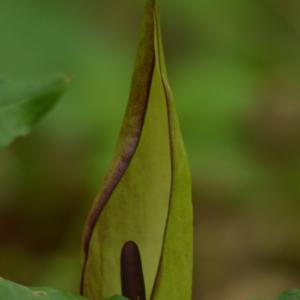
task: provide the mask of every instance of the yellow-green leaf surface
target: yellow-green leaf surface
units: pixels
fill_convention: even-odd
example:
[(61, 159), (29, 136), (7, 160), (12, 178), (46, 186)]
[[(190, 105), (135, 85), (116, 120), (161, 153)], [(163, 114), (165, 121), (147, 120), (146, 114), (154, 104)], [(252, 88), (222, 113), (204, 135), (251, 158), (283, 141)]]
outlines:
[(114, 161), (104, 181), (102, 189), (96, 200), (87, 222), (84, 238), (84, 257), (81, 290), (82, 294), (93, 300), (99, 300), (113, 294), (121, 294), (120, 267), (120, 258), (122, 246), (128, 241), (132, 240), (138, 245), (142, 260), (147, 300), (187, 300), (191, 299), (192, 253), (192, 211), (189, 169), (177, 117), (167, 79), (160, 36), (159, 14), (156, 1), (148, 0), (146, 5), (143, 28), (127, 111), (124, 120)]
[(22, 136), (29, 133), (32, 128), (56, 103), (65, 90), (65, 89), (70, 79), (65, 76), (58, 76), (42, 80), (26, 82), (0, 81), (0, 148), (9, 144), (18, 136)]

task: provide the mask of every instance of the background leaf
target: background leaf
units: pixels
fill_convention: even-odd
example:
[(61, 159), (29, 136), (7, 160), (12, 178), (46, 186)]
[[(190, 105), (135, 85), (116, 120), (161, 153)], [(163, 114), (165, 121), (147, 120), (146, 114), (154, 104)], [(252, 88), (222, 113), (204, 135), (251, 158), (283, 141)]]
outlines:
[(84, 242), (84, 261), (82, 281), (82, 294), (96, 300), (111, 294), (120, 293), (120, 255), (122, 246), (129, 240), (136, 242), (140, 249), (144, 272), (146, 291), (146, 299), (191, 299), (192, 255), (192, 213), (189, 170), (178, 122), (166, 76), (162, 50), (156, 1), (148, 0), (145, 13), (143, 33), (138, 54), (130, 98), (119, 141), (114, 162), (104, 182), (102, 190), (97, 198), (88, 220)]
[(84, 300), (85, 298), (65, 292), (56, 290), (51, 288), (29, 288), (18, 284), (11, 281), (5, 280), (0, 278), (0, 300), (36, 300), (40, 299), (47, 300)]
[(63, 93), (70, 78), (63, 76), (57, 76), (57, 77), (44, 80), (25, 82), (12, 82), (0, 81), (0, 148), (7, 145), (13, 141), (16, 137), (28, 134), (34, 125), (55, 105), (59, 98)]
[(300, 290), (298, 289), (292, 289), (287, 291), (286, 291), (280, 295), (278, 299), (276, 300), (299, 300), (300, 298)]
[[(288, 290), (284, 292), (278, 297), (275, 299), (273, 300), (300, 300), (300, 290), (298, 289), (291, 289), (289, 290)], [(263, 300), (261, 299), (252, 299), (255, 300)]]

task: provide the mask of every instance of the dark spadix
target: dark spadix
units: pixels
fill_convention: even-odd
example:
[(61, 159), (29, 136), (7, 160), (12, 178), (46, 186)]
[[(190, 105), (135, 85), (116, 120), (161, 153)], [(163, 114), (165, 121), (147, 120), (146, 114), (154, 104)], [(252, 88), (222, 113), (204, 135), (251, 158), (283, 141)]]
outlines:
[(129, 241), (123, 245), (121, 256), (121, 273), (122, 291), (123, 295), (127, 297), (131, 300), (146, 300), (145, 291), (144, 277), (143, 274), (142, 265), (140, 253), (137, 244), (131, 241)]

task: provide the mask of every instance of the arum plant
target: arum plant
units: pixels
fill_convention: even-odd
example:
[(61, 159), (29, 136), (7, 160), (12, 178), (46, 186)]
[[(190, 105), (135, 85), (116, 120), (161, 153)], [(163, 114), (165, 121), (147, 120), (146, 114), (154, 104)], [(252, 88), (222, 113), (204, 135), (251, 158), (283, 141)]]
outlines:
[(81, 294), (93, 300), (99, 300), (122, 291), (124, 295), (133, 300), (191, 299), (192, 271), (192, 212), (190, 174), (180, 129), (166, 73), (161, 36), (158, 6), (155, 0), (147, 0), (141, 40), (139, 46), (129, 101), (118, 143), (114, 160), (88, 218), (84, 236), (84, 254), (81, 287)]
[[(80, 290), (81, 296), (59, 291), (49, 288), (28, 288), (0, 278), (0, 300), (31, 300), (35, 299), (54, 300), (129, 300), (190, 300), (192, 284), (192, 208), (190, 174), (183, 141), (171, 91), (168, 82), (163, 52), (158, 5), (156, 0), (147, 0), (146, 4), (142, 34), (140, 42), (128, 105), (112, 165), (105, 178), (100, 192), (95, 201), (87, 221), (83, 241), (83, 263)], [(62, 79), (37, 86), (24, 86), (20, 89), (13, 85), (4, 88), (0, 82), (0, 146), (7, 144), (17, 136), (27, 133), (32, 127), (58, 99), (67, 83)], [(292, 290), (281, 295), (277, 300), (288, 300), (299, 299), (299, 290)]]

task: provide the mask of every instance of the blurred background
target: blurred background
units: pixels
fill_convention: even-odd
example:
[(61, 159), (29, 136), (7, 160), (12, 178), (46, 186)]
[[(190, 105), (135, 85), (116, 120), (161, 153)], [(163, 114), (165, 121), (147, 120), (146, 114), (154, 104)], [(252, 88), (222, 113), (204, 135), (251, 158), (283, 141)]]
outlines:
[[(195, 213), (195, 244), (194, 299), (208, 300), (215, 299), (238, 300), (259, 297), (271, 298), (287, 288), (300, 286), (300, 200), (300, 2), (296, 0), (206, 0), (196, 1), (162, 0), (162, 19), (168, 69), (192, 169)], [(64, 98), (30, 136), (19, 139), (0, 155), (0, 276), (29, 285), (46, 285), (77, 291), (80, 272), (80, 250), (82, 228), (88, 211), (111, 159), (129, 92), (144, 2), (140, 0), (0, 0), (0, 77), (12, 79), (36, 78), (62, 72), (73, 74), (74, 80)]]

